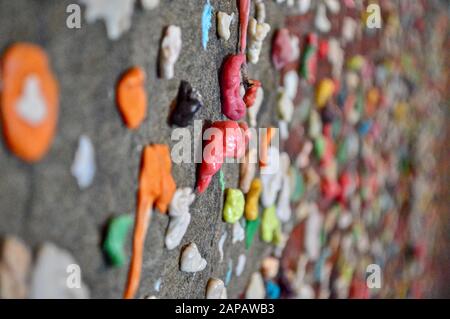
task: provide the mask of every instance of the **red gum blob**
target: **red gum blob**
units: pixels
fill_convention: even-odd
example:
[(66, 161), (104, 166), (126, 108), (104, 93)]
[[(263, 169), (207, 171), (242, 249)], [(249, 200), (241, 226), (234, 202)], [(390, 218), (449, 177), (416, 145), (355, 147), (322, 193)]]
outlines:
[(245, 104), (247, 107), (248, 108), (252, 107), (254, 104), (256, 99), (256, 95), (258, 90), (261, 86), (261, 82), (257, 80), (249, 80), (250, 87), (247, 90), (243, 99)]
[(232, 120), (237, 121), (244, 117), (246, 112), (246, 105), (240, 94), (241, 76), (241, 68), (246, 60), (245, 55), (241, 54), (228, 56), (224, 62), (221, 73), (220, 83), (222, 102), (222, 111), (225, 116)]
[(250, 7), (250, 0), (238, 0), (239, 11), (240, 27), (240, 50), (241, 54), (244, 54), (246, 49), (247, 35), (248, 23), (249, 19)]
[(285, 28), (282, 28), (277, 31), (273, 41), (272, 50), (272, 61), (274, 65), (276, 70), (280, 70), (281, 69), (292, 60), (292, 56), (293, 52), (289, 30)]
[(330, 201), (334, 199), (340, 195), (341, 191), (339, 183), (337, 181), (330, 179), (324, 178), (321, 183), (321, 187), (322, 193), (326, 200)]
[(199, 193), (203, 193), (209, 185), (213, 176), (220, 170), (225, 158), (241, 158), (245, 153), (250, 137), (247, 124), (245, 123), (239, 123), (232, 121), (219, 121), (212, 124), (209, 128), (219, 129), (223, 138), (216, 138), (216, 135), (212, 134), (211, 139), (205, 146), (204, 149), (203, 160), (200, 167), (199, 176), (197, 186)]
[(327, 40), (320, 40), (319, 43), (319, 53), (318, 51), (319, 57), (320, 59), (324, 59), (327, 58), (329, 50), (329, 45)]
[(344, 172), (339, 178), (340, 189), (339, 200), (341, 204), (345, 204), (347, 200), (348, 194), (350, 189), (353, 185), (353, 180), (351, 174), (348, 172)]

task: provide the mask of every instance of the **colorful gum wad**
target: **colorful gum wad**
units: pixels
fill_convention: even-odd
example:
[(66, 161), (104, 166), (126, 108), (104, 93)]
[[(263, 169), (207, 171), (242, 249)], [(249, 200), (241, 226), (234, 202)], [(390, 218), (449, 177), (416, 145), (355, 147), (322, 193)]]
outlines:
[(311, 84), (315, 83), (317, 74), (318, 54), (318, 38), (316, 34), (310, 33), (307, 37), (306, 42), (305, 49), (303, 53), (302, 60), (300, 66), (300, 74), (302, 78), (306, 80)]
[(249, 191), (246, 195), (245, 212), (245, 217), (248, 221), (252, 221), (257, 219), (258, 218), (259, 206), (259, 200), (262, 190), (262, 184), (261, 179), (257, 178), (252, 181)]
[(141, 165), (137, 198), (137, 207), (133, 239), (133, 247), (127, 283), (124, 294), (124, 298), (129, 299), (134, 297), (138, 288), (140, 279), (143, 256), (143, 248), (147, 230), (150, 222), (151, 212), (154, 205), (162, 213), (166, 213), (176, 189), (176, 185), (171, 174), (171, 165), (170, 152), (167, 145), (155, 144), (157, 145), (146, 146), (144, 150)]
[(258, 217), (256, 220), (249, 220), (246, 222), (245, 229), (245, 236), (246, 248), (248, 249), (250, 248), (252, 244), (257, 231), (259, 227), (261, 222), (261, 218)]
[(261, 223), (261, 234), (263, 242), (277, 244), (281, 241), (281, 224), (276, 214), (276, 210), (275, 206), (270, 206), (263, 211)]
[(270, 146), (272, 140), (276, 132), (275, 128), (269, 127), (271, 128), (267, 128), (266, 132), (261, 134), (261, 139), (260, 143), (261, 147), (260, 152), (260, 162), (259, 160), (260, 167), (266, 167), (268, 162), (268, 150)]
[(249, 87), (246, 92), (244, 96), (243, 100), (247, 108), (249, 108), (253, 106), (256, 100), (258, 89), (262, 86), (260, 81), (256, 80), (249, 80), (249, 84), (248, 82)]
[(292, 186), (292, 190), (290, 198), (291, 202), (297, 202), (301, 199), (304, 194), (305, 190), (305, 186), (303, 177), (301, 173), (296, 166), (291, 166), (289, 170), (289, 175), (291, 179)]
[(114, 267), (121, 267), (125, 265), (126, 259), (126, 255), (124, 251), (124, 246), (126, 242), (129, 231), (134, 221), (132, 215), (123, 215), (113, 218), (109, 223), (107, 235), (104, 241), (103, 246), (103, 250), (107, 255), (109, 260)]
[(273, 40), (272, 47), (272, 62), (276, 70), (280, 70), (285, 67), (288, 63), (292, 61), (293, 51), (291, 41), (290, 33), (288, 29), (282, 28), (277, 31)]
[(203, 155), (203, 160), (200, 166), (199, 175), (197, 183), (197, 188), (199, 193), (203, 193), (209, 185), (213, 176), (220, 170), (225, 158), (241, 158), (245, 153), (250, 137), (250, 133), (246, 124), (247, 123), (239, 123), (232, 121), (216, 121), (208, 128), (218, 130), (222, 133), (219, 139), (217, 132), (211, 133), (211, 140), (204, 146)]
[(223, 213), (223, 217), (226, 222), (233, 224), (239, 221), (239, 219), (243, 216), (244, 212), (244, 208), (245, 202), (244, 196), (241, 190), (237, 189), (226, 189), (226, 200), (224, 206)]
[(117, 102), (119, 110), (126, 125), (130, 129), (135, 129), (139, 127), (146, 116), (147, 112), (147, 93), (145, 87), (145, 81), (146, 77), (145, 72), (141, 67), (133, 67), (124, 73), (124, 74), (119, 81), (116, 94)]
[(2, 87), (0, 99), (1, 118), (5, 140), (7, 145), (14, 154), (23, 160), (31, 163), (36, 162), (43, 158), (51, 146), (56, 131), (59, 108), (59, 90), (57, 81), (50, 68), (47, 54), (38, 46), (27, 43), (17, 43), (8, 48), (1, 60), (0, 70)]
[(242, 119), (246, 113), (246, 105), (241, 95), (241, 67), (245, 64), (246, 58), (244, 54), (238, 54), (236, 55), (230, 55), (224, 60), (220, 77), (221, 100), (222, 104), (222, 113), (230, 119), (236, 121)]
[(333, 95), (335, 91), (336, 87), (335, 83), (333, 80), (329, 79), (324, 79), (320, 81), (316, 90), (315, 99), (316, 106), (320, 109), (322, 109), (327, 103)]

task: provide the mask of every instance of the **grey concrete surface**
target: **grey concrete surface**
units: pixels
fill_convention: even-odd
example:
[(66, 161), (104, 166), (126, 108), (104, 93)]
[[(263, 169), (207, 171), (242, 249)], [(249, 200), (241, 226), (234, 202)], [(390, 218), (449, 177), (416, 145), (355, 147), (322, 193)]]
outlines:
[[(101, 250), (104, 229), (109, 218), (119, 214), (134, 214), (138, 169), (142, 146), (151, 143), (165, 143), (171, 145), (171, 128), (167, 124), (170, 103), (176, 96), (180, 80), (184, 79), (200, 90), (206, 105), (197, 115), (196, 119), (211, 120), (223, 119), (220, 109), (218, 70), (225, 56), (236, 51), (238, 23), (234, 21), (231, 39), (226, 43), (216, 37), (215, 17), (207, 52), (201, 48), (201, 13), (205, 0), (161, 1), (160, 7), (152, 11), (135, 10), (131, 29), (117, 41), (108, 40), (103, 22), (88, 25), (83, 17), (81, 30), (71, 30), (66, 27), (66, 6), (76, 0), (0, 0), (0, 51), (4, 52), (8, 45), (18, 41), (28, 41), (41, 45), (47, 52), (60, 85), (60, 113), (57, 133), (51, 150), (41, 162), (31, 165), (23, 163), (6, 149), (3, 139), (0, 145), (0, 235), (15, 234), (34, 248), (45, 241), (51, 241), (71, 252), (81, 266), (83, 279), (89, 287), (93, 298), (120, 298), (125, 284), (127, 268), (115, 269), (108, 266)], [(222, 196), (217, 175), (206, 193), (196, 199), (191, 209), (193, 219), (182, 244), (194, 241), (208, 262), (207, 268), (200, 273), (188, 274), (179, 271), (180, 247), (172, 251), (165, 250), (163, 242), (169, 218), (155, 211), (146, 242), (142, 278), (138, 297), (153, 295), (162, 298), (204, 298), (206, 282), (212, 275), (224, 279), (227, 271), (227, 261), (231, 258), (235, 266), (239, 255), (245, 251), (244, 243), (231, 244), (231, 226), (224, 223), (221, 218)], [(134, 64), (143, 66), (148, 74), (147, 87), (149, 96), (148, 115), (142, 126), (135, 132), (124, 127), (115, 104), (115, 85), (121, 73)], [(266, 98), (260, 113), (260, 126), (264, 127), (271, 124), (276, 85), (278, 81), (276, 73), (270, 66), (270, 40), (275, 29), (283, 25), (283, 15), (273, 1), (267, 1), (268, 22), (273, 26), (270, 38), (265, 41), (260, 63), (250, 67), (250, 74), (272, 90), (266, 90)], [(182, 27), (183, 48), (172, 80), (161, 80), (156, 77), (158, 48), (163, 28), (171, 23)], [(93, 185), (85, 191), (80, 191), (70, 171), (80, 134), (90, 135), (96, 149), (97, 171)], [(237, 298), (244, 289), (251, 273), (258, 268), (261, 257), (270, 253), (271, 248), (257, 240), (247, 254), (248, 258), (244, 273), (238, 279), (234, 274), (228, 289), (229, 297)], [(184, 164), (173, 166), (173, 175), (179, 187), (195, 186), (195, 164)], [(238, 182), (238, 165), (226, 163), (224, 170), (227, 187), (236, 187)], [(215, 10), (237, 13), (236, 1), (211, 0)], [(217, 244), (224, 230), (228, 232), (224, 261), (220, 264)], [(161, 291), (156, 293), (153, 287), (158, 278), (162, 279)], [(130, 241), (127, 246), (128, 254), (131, 246)]]

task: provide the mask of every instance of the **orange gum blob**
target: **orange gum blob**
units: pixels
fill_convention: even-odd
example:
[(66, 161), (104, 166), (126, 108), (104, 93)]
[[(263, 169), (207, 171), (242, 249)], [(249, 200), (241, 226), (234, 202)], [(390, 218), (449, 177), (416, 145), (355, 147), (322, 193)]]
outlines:
[(133, 237), (133, 244), (131, 260), (129, 268), (128, 279), (124, 294), (124, 298), (129, 299), (133, 298), (138, 290), (142, 265), (144, 244), (148, 227), (150, 223), (151, 215), (154, 204), (160, 212), (166, 213), (171, 200), (176, 189), (176, 185), (171, 174), (171, 160), (168, 146), (164, 145), (153, 145), (145, 147), (143, 154), (139, 179), (139, 185), (137, 197), (137, 207), (134, 232)]
[(267, 166), (268, 156), (268, 151), (271, 141), (273, 138), (275, 134), (275, 128), (271, 127), (267, 128), (266, 132), (262, 134), (261, 138), (260, 161), (259, 160), (260, 167), (265, 167)]
[(138, 128), (146, 116), (147, 110), (147, 93), (144, 86), (146, 77), (145, 72), (141, 67), (133, 67), (127, 71), (121, 78), (117, 87), (117, 103), (122, 116), (127, 128), (134, 129)]
[[(2, 88), (0, 99), (1, 118), (6, 144), (14, 154), (23, 160), (30, 163), (36, 162), (43, 158), (48, 151), (52, 143), (56, 129), (59, 110), (59, 92), (57, 80), (50, 69), (47, 55), (44, 50), (38, 46), (27, 43), (17, 43), (8, 48), (1, 60), (0, 69)], [(39, 123), (30, 123), (17, 112), (17, 104), (24, 93), (24, 89), (26, 82), (30, 77), (36, 78), (39, 86), (39, 92), (42, 96), (45, 107), (45, 115)]]

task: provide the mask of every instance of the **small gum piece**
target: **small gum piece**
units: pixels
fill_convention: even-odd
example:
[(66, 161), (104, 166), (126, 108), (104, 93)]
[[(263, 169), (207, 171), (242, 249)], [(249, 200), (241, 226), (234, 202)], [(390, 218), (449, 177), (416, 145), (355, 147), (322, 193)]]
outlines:
[(287, 122), (291, 122), (294, 110), (294, 105), (291, 99), (288, 95), (285, 89), (281, 89), (278, 95), (277, 104), (279, 118)]
[(247, 54), (248, 61), (254, 64), (258, 63), (260, 54), (262, 48), (263, 42), (269, 33), (271, 29), (270, 25), (266, 23), (259, 23), (255, 18), (250, 18), (248, 32), (250, 36), (249, 39), (249, 44)]
[(189, 213), (189, 207), (195, 199), (195, 195), (191, 187), (181, 188), (176, 190), (170, 203), (169, 210), (169, 216), (176, 217), (184, 215)]
[(182, 45), (181, 30), (178, 26), (171, 25), (166, 28), (161, 44), (160, 53), (159, 70), (159, 74), (161, 78), (168, 79), (172, 79), (174, 76), (174, 66), (180, 54)]
[(86, 5), (85, 16), (87, 22), (92, 23), (100, 19), (103, 19), (106, 27), (108, 38), (112, 40), (116, 40), (131, 27), (131, 21), (134, 10), (135, 0), (80, 0), (80, 2)]
[(226, 190), (226, 199), (223, 211), (224, 220), (228, 223), (235, 224), (243, 215), (244, 211), (244, 207), (245, 201), (243, 193), (238, 189), (230, 189), (230, 188)]
[(195, 243), (191, 243), (184, 248), (181, 256), (180, 267), (181, 271), (188, 272), (198, 272), (204, 270), (207, 264), (206, 259), (202, 258), (196, 244)]
[(32, 260), (32, 254), (30, 250), (24, 242), (18, 238), (11, 236), (7, 236), (1, 240), (0, 245), (0, 298), (5, 299), (13, 299), (26, 298), (28, 294), (28, 284)]
[(168, 249), (171, 250), (177, 247), (180, 243), (186, 232), (191, 220), (191, 215), (189, 212), (189, 207), (195, 199), (192, 188), (187, 187), (185, 188), (177, 189), (171, 201), (169, 208), (169, 212), (170, 220), (165, 239), (165, 244)]
[(279, 220), (276, 214), (275, 206), (270, 206), (263, 211), (261, 226), (261, 232), (262, 240), (267, 243), (271, 243), (278, 244), (281, 238), (281, 225)]
[(280, 221), (284, 223), (289, 221), (290, 218), (292, 213), (290, 205), (290, 197), (291, 193), (290, 180), (288, 175), (287, 174), (283, 177), (283, 181), (281, 190), (278, 199), (276, 208), (278, 219), (279, 217)]
[[(269, 154), (270, 152), (269, 158), (272, 158), (274, 160), (269, 165), (261, 169), (262, 193), (261, 197), (263, 206), (268, 207), (274, 205), (278, 193), (282, 186), (283, 178), (283, 170), (277, 165), (285, 165), (289, 161), (288, 156), (285, 152), (279, 155), (278, 149), (274, 147), (269, 147)], [(279, 158), (277, 162), (277, 156), (281, 156)]]
[(283, 83), (287, 97), (293, 101), (296, 98), (298, 89), (299, 81), (298, 73), (294, 70), (289, 70), (291, 71), (286, 72), (283, 78)]
[(95, 153), (94, 147), (89, 137), (85, 135), (81, 135), (79, 139), (78, 149), (76, 151), (73, 163), (71, 167), (71, 171), (72, 175), (76, 178), (78, 185), (80, 189), (85, 189), (91, 185), (93, 181), (96, 172)]
[(145, 87), (145, 81), (146, 77), (145, 72), (141, 67), (133, 67), (124, 73), (124, 74), (119, 81), (117, 88), (117, 102), (119, 110), (126, 125), (129, 129), (135, 129), (139, 127), (146, 116), (147, 112), (147, 93)]
[(187, 81), (181, 81), (177, 97), (176, 105), (170, 117), (170, 122), (181, 127), (185, 127), (189, 125), (197, 112), (203, 107), (203, 100), (201, 95), (199, 91), (191, 86)]
[(224, 261), (223, 260), (224, 254), (223, 247), (225, 242), (227, 238), (227, 232), (225, 231), (222, 235), (219, 241), (218, 246), (219, 254), (220, 258), (220, 262)]
[(210, 3), (210, 0), (207, 0), (206, 2), (203, 10), (201, 24), (202, 22), (202, 46), (204, 50), (206, 50), (209, 39), (209, 31), (212, 25), (213, 8)]
[(256, 218), (258, 219), (252, 221), (250, 220), (246, 222), (246, 226), (245, 230), (246, 234), (246, 249), (252, 248), (251, 247), (251, 246), (255, 237), (255, 235), (259, 227), (261, 220), (260, 218)]
[(280, 70), (290, 62), (292, 62), (294, 55), (295, 50), (292, 46), (293, 42), (292, 42), (290, 33), (287, 28), (282, 28), (277, 31), (273, 40), (272, 49), (272, 61), (274, 66), (276, 70)]
[(257, 159), (257, 148), (252, 148), (247, 151), (243, 162), (240, 166), (240, 188), (244, 193), (248, 193), (251, 185), (252, 180), (253, 180), (256, 173)]
[(171, 217), (165, 238), (165, 244), (167, 249), (171, 250), (177, 247), (180, 243), (186, 232), (191, 220), (191, 214), (187, 213), (180, 216)]
[(127, 257), (124, 251), (124, 246), (127, 240), (127, 236), (134, 221), (132, 215), (122, 215), (112, 219), (108, 226), (108, 231), (105, 239), (103, 245), (103, 250), (107, 255), (111, 264), (115, 267), (121, 267), (125, 264)]
[(233, 224), (233, 232), (232, 243), (235, 244), (235, 243), (243, 241), (245, 238), (245, 231), (240, 222), (237, 222)]
[(242, 255), (239, 255), (237, 264), (235, 270), (236, 276), (239, 277), (243, 272), (245, 268), (246, 262), (246, 258), (245, 254), (240, 254)]
[(233, 22), (234, 18), (234, 12), (230, 15), (224, 12), (219, 11), (217, 14), (217, 26), (218, 34), (223, 40), (228, 41), (231, 35), (230, 31), (230, 27)]
[(253, 221), (257, 219), (258, 218), (259, 206), (259, 201), (262, 190), (262, 183), (260, 179), (256, 178), (251, 183), (249, 191), (246, 196), (245, 213), (245, 218), (249, 221)]
[(321, 32), (326, 33), (330, 32), (332, 26), (330, 21), (327, 16), (326, 11), (326, 5), (322, 3), (321, 2), (318, 6), (315, 19), (315, 27)]
[(49, 242), (44, 242), (39, 248), (37, 252), (30, 283), (30, 292), (27, 298), (34, 299), (88, 299), (90, 294), (89, 289), (79, 276), (78, 287), (75, 289), (67, 283), (74, 283), (69, 279), (68, 274), (73, 273), (78, 270), (79, 274), (82, 274), (78, 263), (68, 250), (58, 247), (54, 244)]
[(329, 79), (324, 79), (319, 82), (316, 92), (315, 99), (316, 106), (320, 109), (323, 108), (335, 92), (336, 86), (333, 80)]
[(293, 202), (298, 202), (302, 197), (305, 191), (305, 187), (303, 177), (297, 167), (293, 166), (291, 166), (289, 170), (289, 176), (291, 188), (292, 192), (291, 193), (290, 200)]
[(304, 14), (308, 12), (311, 6), (311, 0), (297, 0), (297, 9), (298, 9), (300, 14)]
[(280, 265), (280, 261), (277, 258), (270, 256), (263, 259), (261, 267), (261, 272), (263, 275), (264, 279), (268, 280), (273, 279), (277, 276), (279, 269)]
[(249, 120), (249, 122), (252, 127), (256, 127), (257, 125), (257, 116), (261, 107), (262, 103), (264, 99), (264, 90), (262, 87), (258, 87), (256, 93), (254, 102), (252, 106), (248, 107), (247, 111), (247, 115)]
[(265, 288), (263, 279), (260, 272), (256, 272), (251, 275), (250, 280), (245, 293), (245, 298), (248, 299), (264, 299), (265, 295)]
[(206, 292), (206, 299), (227, 299), (227, 293), (225, 285), (223, 281), (217, 278), (210, 278), (208, 281)]
[(320, 240), (320, 234), (323, 222), (323, 218), (318, 210), (317, 206), (313, 206), (310, 208), (314, 208), (310, 211), (308, 218), (306, 222), (304, 243), (306, 251), (310, 259), (313, 261), (317, 260), (319, 258), (321, 245)]
[(26, 162), (33, 163), (43, 158), (51, 146), (56, 131), (59, 109), (59, 94), (58, 83), (50, 68), (47, 54), (38, 46), (27, 43), (16, 43), (9, 47), (4, 54), (0, 62), (0, 82), (2, 86), (0, 98), (0, 113), (5, 141), (7, 145), (14, 154)]

